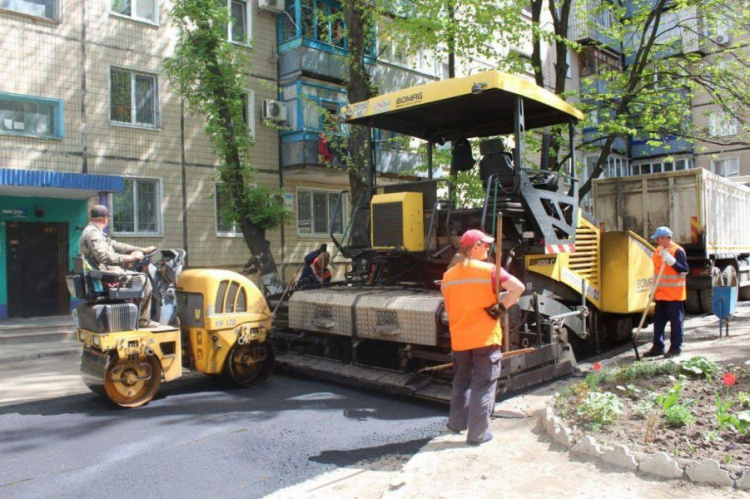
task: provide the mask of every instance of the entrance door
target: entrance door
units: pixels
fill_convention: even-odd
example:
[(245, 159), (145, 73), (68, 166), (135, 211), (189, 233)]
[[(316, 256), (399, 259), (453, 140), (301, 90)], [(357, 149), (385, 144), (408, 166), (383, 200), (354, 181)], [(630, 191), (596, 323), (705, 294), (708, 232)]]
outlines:
[(32, 317), (65, 314), (69, 313), (69, 301), (65, 280), (68, 264), (68, 246), (67, 223), (8, 222), (6, 226), (6, 234), (8, 262), (8, 317)]

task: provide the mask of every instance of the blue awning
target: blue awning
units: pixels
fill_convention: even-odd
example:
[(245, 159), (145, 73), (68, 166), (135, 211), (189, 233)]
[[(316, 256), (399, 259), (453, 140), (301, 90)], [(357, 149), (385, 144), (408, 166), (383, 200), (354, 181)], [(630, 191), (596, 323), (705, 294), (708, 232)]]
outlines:
[(10, 169), (0, 168), (0, 195), (15, 195), (83, 199), (94, 196), (101, 192), (122, 192), (124, 182), (121, 176), (56, 172), (54, 171)]

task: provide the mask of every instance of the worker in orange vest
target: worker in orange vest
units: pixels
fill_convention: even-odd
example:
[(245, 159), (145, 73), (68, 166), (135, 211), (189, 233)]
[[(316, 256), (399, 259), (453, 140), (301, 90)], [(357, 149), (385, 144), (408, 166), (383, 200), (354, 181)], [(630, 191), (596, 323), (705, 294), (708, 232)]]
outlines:
[(312, 263), (313, 272), (318, 282), (325, 283), (330, 283), (332, 276), (331, 272), (329, 268), (330, 258), (330, 252), (324, 251), (314, 259)]
[[(656, 276), (664, 263), (664, 270), (655, 292), (654, 338), (652, 347), (643, 357), (655, 357), (663, 355), (667, 358), (680, 355), (683, 338), (683, 327), (685, 310), (686, 292), (686, 275), (689, 269), (685, 252), (683, 248), (672, 241), (673, 232), (667, 227), (658, 227), (651, 238), (658, 244), (653, 256), (654, 271)], [(670, 350), (665, 354), (664, 334), (667, 321), (671, 324)]]
[[(479, 445), (493, 439), (489, 429), (489, 420), (495, 401), (497, 383), (500, 373), (502, 335), (500, 320), (505, 311), (516, 303), (525, 289), (523, 283), (498, 266), (485, 262), (493, 238), (479, 230), (468, 230), (461, 237), (460, 261), (444, 273), (441, 288), (449, 321), (453, 361), (453, 385), (448, 429), (455, 434), (467, 429), (467, 445)], [(501, 287), (508, 291), (502, 301), (498, 302), (498, 291), (495, 287), (499, 270)]]

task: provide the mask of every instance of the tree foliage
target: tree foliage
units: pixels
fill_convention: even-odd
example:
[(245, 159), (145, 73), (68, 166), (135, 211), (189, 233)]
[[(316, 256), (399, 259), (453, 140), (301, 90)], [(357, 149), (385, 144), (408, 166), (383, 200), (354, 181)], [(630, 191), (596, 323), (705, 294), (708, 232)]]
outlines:
[(244, 239), (252, 254), (260, 259), (263, 271), (276, 272), (265, 232), (280, 226), (289, 215), (279, 197), (280, 191), (254, 184), (254, 172), (251, 155), (253, 140), (244, 114), (249, 74), (249, 61), (244, 51), (227, 40), (227, 29), (230, 19), (226, 4), (212, 0), (175, 0), (170, 18), (179, 32), (174, 55), (166, 60), (165, 69), (173, 85), (184, 99), (190, 111), (206, 120), (205, 129), (218, 159), (217, 175), (229, 195), (227, 215), (241, 227)]

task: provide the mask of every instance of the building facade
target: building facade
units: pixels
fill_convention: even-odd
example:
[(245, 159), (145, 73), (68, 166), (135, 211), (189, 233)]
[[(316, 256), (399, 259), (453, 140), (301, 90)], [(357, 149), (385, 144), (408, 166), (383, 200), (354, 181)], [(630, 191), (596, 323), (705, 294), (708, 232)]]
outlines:
[[(216, 159), (204, 129), (204, 120), (188, 112), (163, 71), (164, 59), (173, 53), (177, 33), (170, 22), (170, 0), (42, 0), (5, 0), (0, 3), (0, 59), (7, 73), (0, 85), (0, 319), (69, 313), (71, 305), (63, 280), (77, 254), (81, 229), (86, 225), (88, 206), (98, 201), (111, 207), (110, 236), (132, 245), (186, 248), (189, 266), (242, 267), (249, 253), (238, 229), (220, 217), (222, 196), (217, 194)], [(248, 79), (246, 115), (256, 141), (252, 160), (257, 173), (255, 181), (280, 188), (278, 132), (262, 125), (259, 103), (276, 97), (276, 14), (258, 9), (257, 0), (227, 0), (232, 17), (227, 36), (253, 59), (252, 73)], [(268, 234), (278, 262), (281, 258), (281, 231)]]

